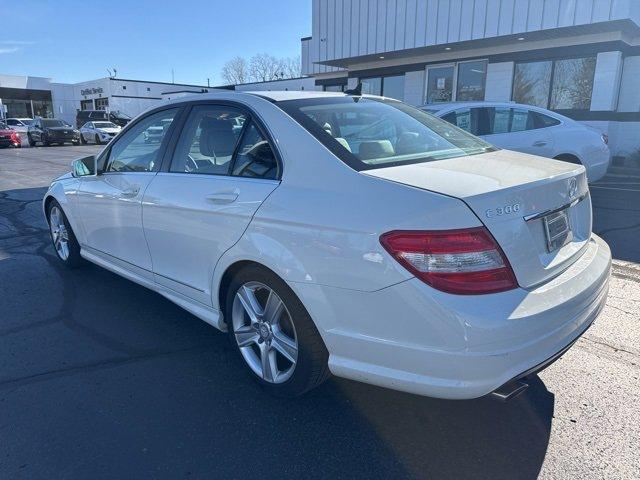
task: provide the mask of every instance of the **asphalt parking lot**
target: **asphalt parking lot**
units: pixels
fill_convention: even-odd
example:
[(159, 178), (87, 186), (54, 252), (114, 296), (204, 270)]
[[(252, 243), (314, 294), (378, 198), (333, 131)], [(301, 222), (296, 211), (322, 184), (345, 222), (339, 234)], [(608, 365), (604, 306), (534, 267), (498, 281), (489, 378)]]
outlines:
[(266, 396), (244, 372), (226, 337), (157, 294), (92, 265), (66, 272), (57, 265), (39, 203), (51, 179), (68, 170), (71, 159), (99, 150), (95, 146), (0, 149), (0, 479), (157, 478), (513, 478), (640, 478), (640, 211), (640, 177), (610, 175), (592, 187), (595, 231), (609, 241), (616, 259), (607, 306), (598, 321), (566, 355), (542, 373), (523, 395), (505, 405), (486, 398), (470, 401), (444, 401), (403, 394), (335, 378), (301, 399), (287, 401)]

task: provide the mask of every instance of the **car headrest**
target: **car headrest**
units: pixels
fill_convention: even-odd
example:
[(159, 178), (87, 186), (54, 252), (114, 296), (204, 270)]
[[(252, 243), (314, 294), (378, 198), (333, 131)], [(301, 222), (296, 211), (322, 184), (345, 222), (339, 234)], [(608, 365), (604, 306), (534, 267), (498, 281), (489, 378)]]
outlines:
[(392, 145), (389, 140), (377, 140), (375, 141), (370, 141), (362, 142), (359, 147), (359, 155), (360, 159), (364, 160), (369, 159), (382, 158), (394, 155), (394, 150)]
[(201, 132), (200, 136), (199, 145), (200, 153), (205, 156), (212, 157), (224, 157), (232, 155), (236, 144), (236, 136), (230, 121), (206, 117), (201, 120), (200, 125)]

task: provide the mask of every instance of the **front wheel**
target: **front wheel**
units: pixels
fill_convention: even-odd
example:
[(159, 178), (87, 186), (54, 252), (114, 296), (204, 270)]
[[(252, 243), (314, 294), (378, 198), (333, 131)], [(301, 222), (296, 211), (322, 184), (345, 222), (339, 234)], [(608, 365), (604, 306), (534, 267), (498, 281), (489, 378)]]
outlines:
[(95, 138), (95, 142), (97, 145), (101, 145), (102, 142), (101, 142), (100, 138), (96, 133)]
[(43, 135), (41, 137), (42, 144), (47, 147), (50, 146), (50, 142), (47, 136)]
[(81, 133), (80, 136), (80, 142), (82, 145), (86, 145), (87, 143), (86, 138), (85, 140), (84, 134)]
[(48, 207), (48, 219), (51, 237), (54, 249), (58, 258), (67, 268), (76, 268), (82, 264), (82, 258), (80, 255), (80, 248), (74, 233), (58, 201), (52, 200)]
[(226, 299), (225, 313), (230, 339), (254, 378), (270, 393), (280, 396), (293, 397), (298, 396), (319, 385), (328, 378), (328, 352), (313, 322), (303, 304), (285, 282), (269, 270), (256, 266), (249, 266), (238, 272), (230, 283)]

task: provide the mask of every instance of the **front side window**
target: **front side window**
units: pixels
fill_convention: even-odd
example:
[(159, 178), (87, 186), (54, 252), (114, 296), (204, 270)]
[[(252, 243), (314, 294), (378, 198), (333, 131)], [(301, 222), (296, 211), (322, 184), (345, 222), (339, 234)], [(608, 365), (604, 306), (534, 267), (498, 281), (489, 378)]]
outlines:
[(107, 157), (106, 172), (149, 172), (158, 170), (160, 161), (159, 156), (161, 144), (179, 109), (175, 108), (154, 113), (142, 119), (133, 126), (113, 144)]
[(281, 108), (296, 120), (345, 163), (357, 170), (362, 170), (414, 163), (419, 163), (494, 151), (494, 147), (445, 121), (397, 101), (358, 97), (339, 97), (335, 98), (317, 98), (277, 102)]
[(589, 58), (584, 58), (556, 61), (553, 76), (553, 86), (551, 98), (551, 109), (557, 110), (566, 109), (588, 110), (590, 108), (595, 70), (596, 63), (596, 59), (593, 57)]
[(464, 62), (458, 64), (458, 76), (456, 98), (457, 101), (483, 101), (485, 97), (485, 84), (487, 65), (487, 60)]
[(9, 125), (12, 126), (18, 126), (23, 125), (19, 121), (11, 119), (9, 119), (5, 122)]
[(229, 107), (206, 105), (193, 107), (183, 129), (174, 154), (170, 169), (171, 172), (184, 173), (225, 175), (229, 173), (233, 154), (239, 139), (246, 116), (239, 110)]
[(475, 113), (478, 109), (463, 108), (450, 112), (440, 118), (442, 118), (452, 124), (462, 129), (475, 135), (477, 135), (477, 116)]

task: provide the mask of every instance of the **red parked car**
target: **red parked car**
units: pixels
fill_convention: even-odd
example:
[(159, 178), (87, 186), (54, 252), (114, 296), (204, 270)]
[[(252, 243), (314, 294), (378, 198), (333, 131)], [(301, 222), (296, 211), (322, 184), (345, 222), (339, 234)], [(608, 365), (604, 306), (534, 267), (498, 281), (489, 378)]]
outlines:
[(0, 147), (7, 147), (12, 146), (17, 148), (21, 147), (21, 139), (19, 134), (14, 130), (9, 127), (4, 123), (0, 121)]

